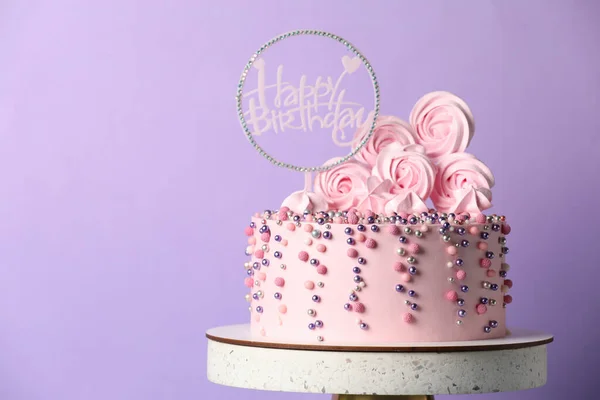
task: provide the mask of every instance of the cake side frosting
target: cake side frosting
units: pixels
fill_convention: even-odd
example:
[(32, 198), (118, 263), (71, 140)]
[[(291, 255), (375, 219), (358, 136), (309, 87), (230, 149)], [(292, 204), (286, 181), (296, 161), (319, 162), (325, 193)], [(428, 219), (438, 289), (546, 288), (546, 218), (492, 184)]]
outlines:
[(254, 335), (276, 341), (345, 343), (349, 344), (469, 340), (499, 337), (506, 335), (505, 302), (510, 301), (506, 294), (512, 283), (504, 278), (509, 265), (504, 262), (506, 226), (502, 217), (490, 216), (484, 222), (453, 220), (440, 223), (426, 215), (413, 222), (401, 218), (370, 224), (362, 218), (359, 224), (299, 221), (282, 221), (268, 213), (262, 218), (253, 218), (253, 228), (247, 229), (255, 249), (246, 267), (250, 275), (245, 282), (251, 289), (252, 331)]

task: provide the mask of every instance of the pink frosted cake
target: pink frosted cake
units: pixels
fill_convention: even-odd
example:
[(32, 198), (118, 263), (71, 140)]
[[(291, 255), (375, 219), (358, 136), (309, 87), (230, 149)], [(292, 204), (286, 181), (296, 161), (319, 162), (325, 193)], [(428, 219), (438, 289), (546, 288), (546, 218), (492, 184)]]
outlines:
[[(435, 92), (422, 97), (412, 110), (408, 123), (394, 117), (379, 117), (372, 138), (352, 160), (317, 174), (313, 185), (286, 198), (279, 210), (256, 214), (245, 231), (248, 241), (245, 284), (251, 290), (246, 299), (250, 302), (252, 334), (258, 338), (281, 342), (343, 344), (378, 344), (404, 342), (472, 340), (506, 336), (505, 306), (513, 300), (507, 293), (513, 283), (505, 277), (510, 266), (505, 263), (506, 237), (511, 230), (503, 215), (486, 215), (482, 212), (491, 207), (493, 176), (490, 170), (474, 156), (464, 152), (473, 135), (474, 125), (469, 108), (461, 99), (447, 92)], [(365, 132), (360, 129), (355, 136), (359, 140)]]

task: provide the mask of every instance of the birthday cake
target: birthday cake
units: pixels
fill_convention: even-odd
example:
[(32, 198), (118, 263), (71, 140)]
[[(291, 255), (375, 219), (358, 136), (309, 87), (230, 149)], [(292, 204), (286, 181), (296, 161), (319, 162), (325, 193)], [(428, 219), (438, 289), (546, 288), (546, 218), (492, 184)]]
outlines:
[[(250, 303), (252, 336), (266, 340), (300, 343), (364, 344), (459, 341), (504, 337), (507, 333), (505, 307), (513, 300), (507, 292), (512, 286), (508, 273), (506, 238), (511, 229), (504, 216), (484, 213), (491, 205), (494, 178), (489, 168), (473, 155), (465, 152), (474, 134), (474, 122), (468, 106), (463, 100), (448, 92), (434, 92), (424, 96), (416, 103), (407, 122), (392, 116), (379, 116), (370, 138), (351, 159), (317, 173), (304, 189), (287, 197), (278, 209), (255, 214), (245, 229), (248, 240), (245, 284), (249, 290), (246, 298)], [(356, 129), (354, 144), (361, 143), (368, 129)]]

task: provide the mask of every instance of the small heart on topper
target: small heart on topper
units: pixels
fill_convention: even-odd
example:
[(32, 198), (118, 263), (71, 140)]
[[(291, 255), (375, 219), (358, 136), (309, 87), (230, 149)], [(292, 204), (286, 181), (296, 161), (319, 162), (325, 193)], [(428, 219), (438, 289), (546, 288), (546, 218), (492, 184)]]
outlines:
[(342, 63), (345, 69), (345, 70), (348, 74), (352, 74), (354, 72), (359, 68), (361, 64), (361, 60), (357, 57), (351, 58), (349, 56), (345, 55), (342, 58)]
[(254, 61), (253, 66), (255, 69), (260, 70), (263, 68), (265, 63), (263, 59), (261, 58), (259, 58)]

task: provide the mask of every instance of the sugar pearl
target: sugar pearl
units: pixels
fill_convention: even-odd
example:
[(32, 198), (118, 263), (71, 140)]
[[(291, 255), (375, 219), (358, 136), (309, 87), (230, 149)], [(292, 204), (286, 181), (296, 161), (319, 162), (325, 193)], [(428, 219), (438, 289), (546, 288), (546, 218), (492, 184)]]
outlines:
[(287, 311), (287, 306), (285, 304), (281, 304), (278, 308), (279, 312), (283, 314), (285, 314)]

